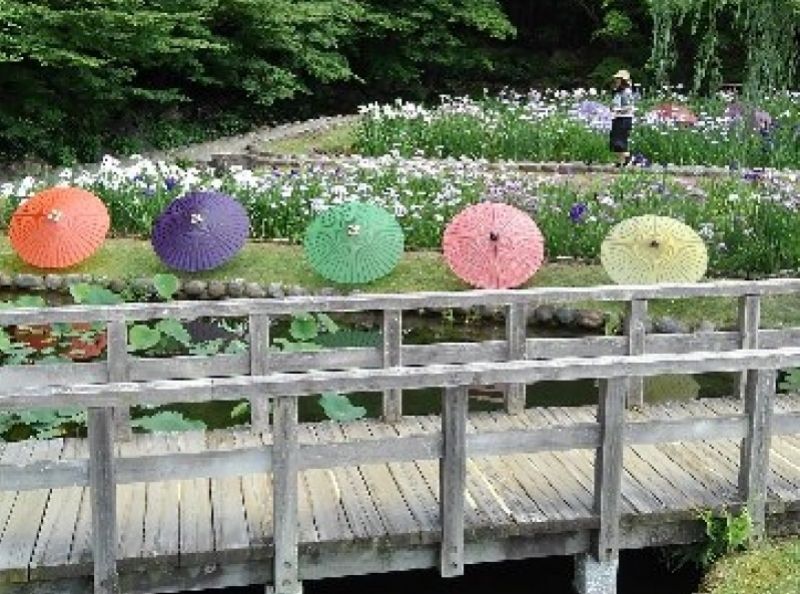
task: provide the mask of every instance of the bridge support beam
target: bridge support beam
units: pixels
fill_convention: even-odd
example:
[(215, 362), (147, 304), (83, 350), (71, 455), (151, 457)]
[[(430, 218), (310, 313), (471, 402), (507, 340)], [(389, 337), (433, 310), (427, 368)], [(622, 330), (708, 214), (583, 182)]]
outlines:
[(595, 456), (594, 511), (599, 518), (600, 526), (593, 538), (591, 552), (576, 557), (575, 588), (578, 594), (616, 594), (620, 529), (620, 515), (624, 441), (625, 407), (629, 386), (628, 378), (601, 379), (597, 419), (600, 426), (600, 443)]
[(619, 562), (617, 558), (611, 560), (599, 561), (591, 554), (583, 554), (575, 557), (575, 571), (574, 586), (577, 594), (617, 594), (617, 579)]

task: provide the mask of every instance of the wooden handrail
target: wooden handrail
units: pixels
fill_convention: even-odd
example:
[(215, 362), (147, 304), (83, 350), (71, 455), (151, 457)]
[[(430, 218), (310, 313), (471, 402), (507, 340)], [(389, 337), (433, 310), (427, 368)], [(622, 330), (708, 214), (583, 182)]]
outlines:
[(284, 396), (308, 396), (330, 391), (343, 393), (431, 387), (464, 386), (545, 381), (564, 381), (588, 378), (598, 379), (637, 376), (653, 376), (667, 374), (698, 374), (712, 372), (731, 372), (759, 369), (780, 369), (800, 366), (800, 346), (773, 349), (653, 354), (631, 356), (565, 357), (553, 360), (469, 363), (461, 365), (433, 365), (421, 367), (395, 367), (376, 369), (351, 369), (343, 371), (312, 371), (305, 373), (275, 373), (262, 376), (243, 376), (186, 380), (42, 386), (28, 388), (0, 387), (0, 408), (25, 408), (47, 406), (125, 406), (255, 398), (268, 394)]
[(706, 297), (741, 297), (747, 295), (780, 295), (800, 292), (800, 279), (772, 279), (760, 281), (717, 281), (705, 283), (650, 285), (619, 285), (584, 287), (548, 287), (519, 290), (483, 290), (452, 292), (422, 292), (403, 294), (363, 294), (344, 296), (295, 297), (282, 299), (233, 299), (222, 301), (177, 301), (166, 303), (130, 303), (110, 306), (78, 305), (47, 308), (13, 308), (0, 310), (0, 326), (24, 324), (43, 324), (59, 322), (110, 321), (116, 320), (135, 321), (167, 318), (194, 319), (202, 317), (246, 317), (252, 314), (271, 315), (286, 315), (303, 312), (342, 312), (458, 308), (481, 306), (496, 307), (515, 304), (537, 305), (542, 303), (592, 301), (620, 301)]

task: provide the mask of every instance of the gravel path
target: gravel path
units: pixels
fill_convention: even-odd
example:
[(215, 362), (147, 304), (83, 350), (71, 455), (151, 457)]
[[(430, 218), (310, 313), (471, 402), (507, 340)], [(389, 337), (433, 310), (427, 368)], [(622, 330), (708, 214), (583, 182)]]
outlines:
[(200, 163), (206, 163), (211, 161), (213, 156), (219, 154), (227, 154), (244, 153), (252, 146), (257, 147), (269, 141), (273, 141), (319, 131), (356, 119), (358, 116), (327, 116), (301, 122), (294, 122), (273, 127), (260, 128), (245, 134), (222, 138), (216, 140), (168, 150), (144, 154), (149, 158), (156, 159), (182, 159)]

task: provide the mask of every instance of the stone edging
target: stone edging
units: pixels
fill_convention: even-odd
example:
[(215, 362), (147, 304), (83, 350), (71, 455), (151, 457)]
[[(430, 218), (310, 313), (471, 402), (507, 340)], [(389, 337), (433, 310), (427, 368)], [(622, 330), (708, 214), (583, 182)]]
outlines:
[[(0, 290), (22, 291), (31, 293), (48, 292), (67, 294), (70, 285), (83, 282), (100, 285), (117, 293), (130, 292), (139, 299), (150, 299), (157, 295), (151, 278), (115, 279), (87, 274), (47, 274), (43, 275), (26, 273), (9, 274), (0, 272)], [(205, 280), (182, 280), (176, 298), (191, 300), (213, 300), (229, 298), (279, 298), (312, 295), (328, 296), (342, 294), (338, 289), (328, 287), (312, 291), (296, 285), (287, 285), (277, 282), (262, 284), (241, 279), (225, 280)], [(553, 305), (540, 305), (528, 312), (528, 321), (530, 325), (585, 332), (602, 333), (611, 316), (602, 310), (582, 309)], [(685, 333), (691, 331), (687, 325), (672, 318), (664, 317), (648, 320), (646, 325), (648, 333)], [(471, 308), (479, 317), (489, 319), (504, 319), (503, 308), (491, 307)], [(692, 330), (705, 333), (716, 329), (710, 322), (703, 322)], [(351, 291), (354, 295), (360, 291)]]
[[(688, 166), (661, 166), (637, 167), (621, 170), (613, 165), (599, 164), (589, 164), (581, 162), (549, 162), (503, 161), (482, 163), (481, 166), (488, 171), (512, 171), (524, 173), (578, 174), (593, 173), (618, 174), (632, 170), (655, 175), (676, 175), (684, 177), (709, 177), (740, 176), (749, 169), (730, 169), (725, 167), (692, 165)], [(249, 168), (266, 167), (286, 168), (323, 167), (338, 167), (356, 162), (366, 157), (333, 157), (298, 155), (289, 155), (281, 156), (268, 153), (249, 151), (245, 153), (214, 154), (211, 164), (221, 170), (234, 166)], [(758, 170), (764, 177), (793, 178), (800, 178), (800, 172), (792, 170), (768, 170)], [(429, 162), (448, 163), (446, 159), (424, 159)], [(377, 160), (381, 157), (369, 157)]]

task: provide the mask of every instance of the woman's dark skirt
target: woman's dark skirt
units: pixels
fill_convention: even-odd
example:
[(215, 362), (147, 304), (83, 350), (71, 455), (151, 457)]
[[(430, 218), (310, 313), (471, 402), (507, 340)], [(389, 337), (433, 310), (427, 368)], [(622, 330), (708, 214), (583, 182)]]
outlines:
[(620, 153), (629, 152), (629, 138), (632, 127), (632, 117), (617, 117), (612, 120), (612, 126), (610, 134), (610, 151)]

